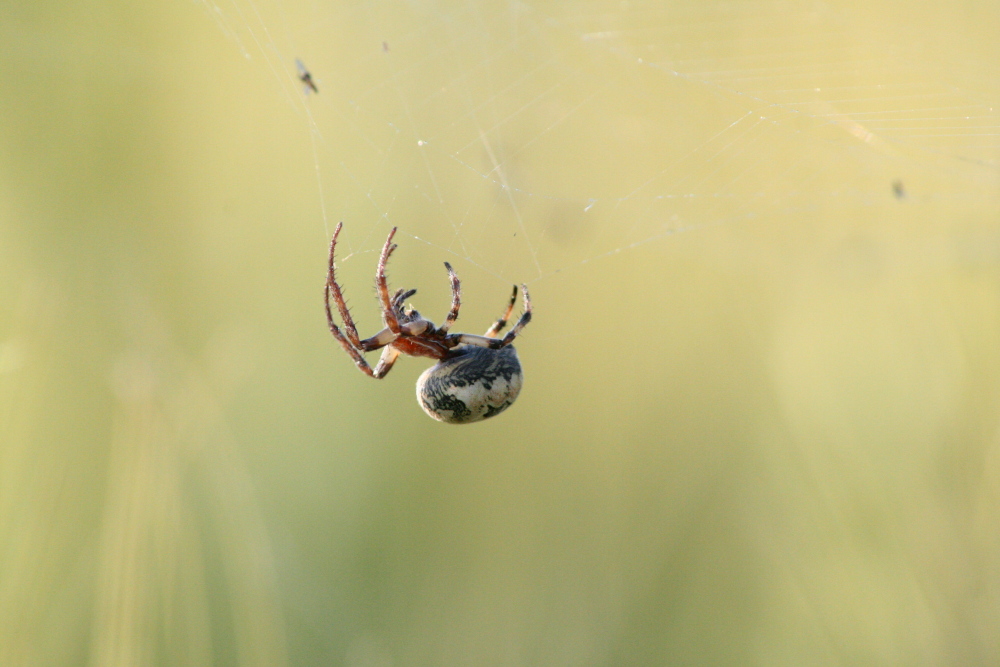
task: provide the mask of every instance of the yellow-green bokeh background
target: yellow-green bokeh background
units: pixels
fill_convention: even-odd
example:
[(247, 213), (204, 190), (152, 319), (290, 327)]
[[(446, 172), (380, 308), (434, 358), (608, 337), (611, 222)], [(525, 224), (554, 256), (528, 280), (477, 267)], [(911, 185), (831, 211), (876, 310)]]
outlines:
[[(1000, 256), (997, 119), (1000, 12), (988, 1), (926, 9), (907, 3), (327, 3), (7, 2), (0, 10), (0, 665), (992, 665), (1000, 662)], [(345, 220), (342, 274), (364, 334), (378, 322), (370, 284), (378, 249), (390, 225), (401, 227), (392, 283), (420, 288), (417, 306), (438, 321), (449, 303), (442, 261), (453, 262), (466, 289), (458, 330), (484, 330), (515, 281), (530, 284), (537, 314), (518, 346), (527, 374), (523, 397), (506, 415), (480, 425), (451, 428), (428, 420), (412, 398), (422, 360), (405, 359), (380, 383), (360, 375), (327, 333), (320, 299), (328, 232)], [(294, 58), (306, 60), (321, 88), (305, 97), (294, 78)]]

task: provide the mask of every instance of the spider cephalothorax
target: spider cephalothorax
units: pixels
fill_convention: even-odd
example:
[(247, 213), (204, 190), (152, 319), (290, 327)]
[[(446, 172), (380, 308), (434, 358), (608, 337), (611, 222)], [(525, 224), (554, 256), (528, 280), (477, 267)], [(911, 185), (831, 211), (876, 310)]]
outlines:
[[(339, 285), (335, 279), (335, 251), (337, 239), (343, 226), (339, 223), (331, 239), (325, 297), (329, 330), (362, 371), (376, 379), (384, 378), (400, 354), (434, 358), (439, 362), (424, 372), (417, 381), (417, 397), (422, 408), (431, 418), (450, 423), (471, 423), (499, 414), (513, 403), (520, 391), (523, 381), (523, 375), (516, 351), (511, 344), (531, 318), (531, 304), (527, 288), (523, 284), (524, 312), (516, 325), (502, 338), (496, 337), (506, 325), (516, 301), (516, 285), (504, 313), (482, 336), (462, 333), (448, 333), (450, 326), (457, 320), (460, 306), (460, 281), (449, 263), (445, 262), (452, 286), (452, 305), (444, 323), (439, 328), (411, 308), (404, 308), (404, 302), (417, 291), (400, 289), (390, 298), (385, 272), (387, 261), (397, 246), (391, 242), (397, 228), (391, 230), (381, 252), (376, 274), (376, 288), (385, 328), (370, 339), (360, 339)], [(383, 352), (374, 370), (366, 360), (363, 353), (382, 348)], [(343, 321), (343, 331), (334, 323), (331, 296)]]

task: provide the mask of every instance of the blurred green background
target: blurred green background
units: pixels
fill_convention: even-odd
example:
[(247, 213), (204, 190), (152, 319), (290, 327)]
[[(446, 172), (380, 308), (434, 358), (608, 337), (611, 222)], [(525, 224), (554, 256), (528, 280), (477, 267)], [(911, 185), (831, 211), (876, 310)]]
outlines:
[[(0, 13), (0, 665), (994, 665), (1000, 663), (1000, 132), (997, 4), (645, 2), (393, 3), (202, 2), (6, 2)], [(448, 309), (447, 259), (464, 281), (459, 331), (483, 332), (516, 282), (530, 285), (536, 316), (517, 343), (527, 380), (517, 405), (497, 419), (463, 428), (431, 422), (417, 407), (412, 387), (426, 360), (405, 358), (379, 383), (360, 374), (326, 330), (321, 291), (329, 233), (344, 220), (340, 272), (363, 336), (379, 327), (371, 277), (388, 228), (400, 227), (391, 284), (419, 288), (413, 304), (439, 323)], [(308, 65), (320, 94), (303, 94), (294, 59)]]

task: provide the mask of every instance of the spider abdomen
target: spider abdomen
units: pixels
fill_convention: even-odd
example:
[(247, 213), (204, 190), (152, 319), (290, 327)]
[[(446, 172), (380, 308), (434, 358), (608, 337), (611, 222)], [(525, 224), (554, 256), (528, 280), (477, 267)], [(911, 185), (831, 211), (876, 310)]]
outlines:
[(450, 357), (442, 360), (422, 373), (417, 382), (416, 388), (418, 401), (425, 412), (438, 421), (457, 424), (474, 422), (489, 418), (505, 410), (516, 400), (523, 383), (523, 374), (515, 348), (509, 345), (498, 350), (468, 345), (463, 345), (454, 349)]

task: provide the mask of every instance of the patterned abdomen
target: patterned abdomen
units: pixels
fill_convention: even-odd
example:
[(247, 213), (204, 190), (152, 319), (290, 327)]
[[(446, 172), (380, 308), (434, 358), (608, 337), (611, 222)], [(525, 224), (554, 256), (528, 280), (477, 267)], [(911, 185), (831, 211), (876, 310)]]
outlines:
[(438, 421), (457, 424), (476, 422), (493, 416), (503, 411), (515, 401), (523, 385), (523, 375), (516, 351), (512, 345), (497, 350), (467, 345), (463, 345), (454, 349), (450, 357), (439, 362), (424, 372), (418, 379), (416, 388), (418, 401), (427, 414)]

